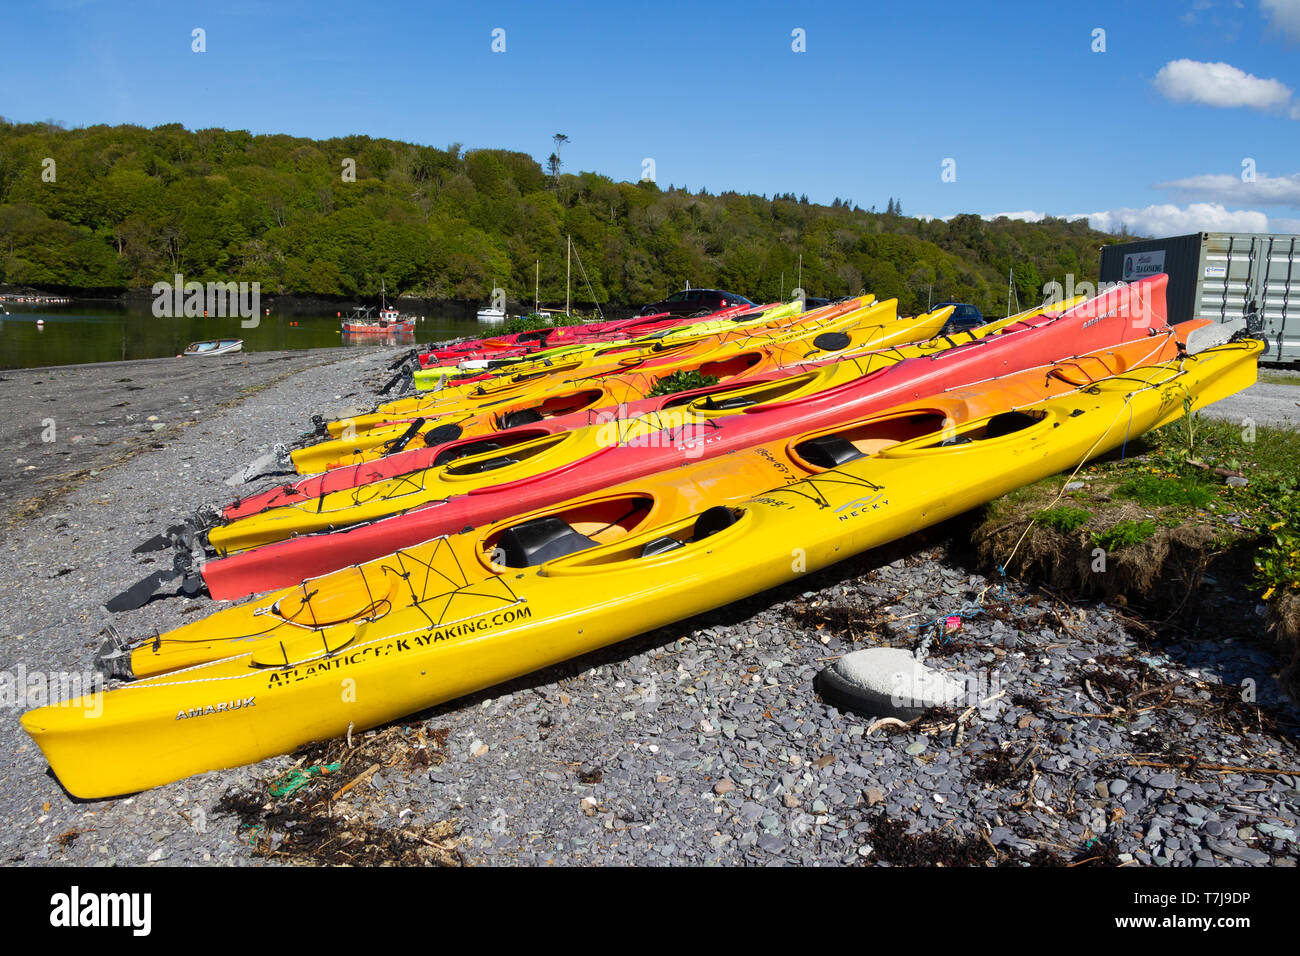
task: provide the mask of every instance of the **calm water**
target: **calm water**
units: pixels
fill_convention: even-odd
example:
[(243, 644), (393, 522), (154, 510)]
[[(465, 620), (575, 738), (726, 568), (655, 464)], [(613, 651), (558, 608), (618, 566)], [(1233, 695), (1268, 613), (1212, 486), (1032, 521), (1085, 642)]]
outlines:
[[(259, 351), (388, 344), (395, 348), (471, 334), (491, 334), (492, 328), (450, 306), (442, 316), (430, 309), (413, 334), (402, 338), (341, 335), (336, 313), (262, 316), (256, 328), (241, 328), (239, 318), (158, 318), (152, 314), (150, 302), (128, 306), (105, 303), (76, 303), (60, 306), (1, 305), (9, 314), (0, 314), (0, 369), (5, 369), (174, 356), (195, 340), (237, 337), (244, 339), (244, 351)], [(37, 327), (36, 320), (44, 319), (44, 328)]]

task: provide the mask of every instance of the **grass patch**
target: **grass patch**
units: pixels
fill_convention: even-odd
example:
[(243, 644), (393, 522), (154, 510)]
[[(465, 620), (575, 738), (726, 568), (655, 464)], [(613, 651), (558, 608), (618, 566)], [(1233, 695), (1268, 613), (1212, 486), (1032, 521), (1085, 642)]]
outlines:
[(682, 370), (658, 379), (649, 393), (649, 397), (659, 397), (716, 385), (720, 379), (716, 377), (703, 374), (695, 370)]
[(1262, 383), (1269, 384), (1300, 386), (1300, 375), (1293, 373), (1261, 371), (1258, 376), (1258, 381)]
[(520, 333), (565, 326), (574, 326), (584, 324), (590, 320), (582, 318), (560, 314), (555, 314), (548, 318), (544, 318), (534, 312), (528, 315), (517, 317), (504, 322), (499, 331), (492, 333), (494, 336)]
[(1215, 497), (1215, 490), (1197, 476), (1183, 477), (1164, 477), (1148, 474), (1133, 477), (1119, 484), (1114, 491), (1115, 497), (1126, 498), (1148, 506), (1183, 506), (1204, 509)]
[[(1194, 417), (1194, 422), (1178, 421), (1128, 442), (1122, 451), (1087, 464), (1072, 476), (1084, 485), (1070, 494), (1074, 503), (1053, 507), (1067, 478), (1061, 474), (1022, 487), (994, 501), (986, 509), (981, 540), (996, 552), (1008, 551), (1028, 521), (1033, 520), (1038, 533), (1072, 535), (1085, 525), (1084, 513), (1090, 517), (1094, 546), (1113, 552), (1169, 534), (1204, 543), (1208, 551), (1245, 546), (1254, 555), (1254, 584), (1267, 601), (1289, 594), (1300, 595), (1300, 431)], [(1067, 547), (1059, 538), (1040, 542), (1044, 552)], [(1233, 475), (1246, 478), (1246, 485), (1226, 483)], [(1007, 529), (1014, 531), (1008, 542), (995, 543)], [(1049, 562), (1044, 558), (1034, 569), (1041, 575)], [(991, 558), (999, 563), (1008, 556), (999, 552)], [(1152, 555), (1166, 550), (1158, 545)]]
[(1255, 560), (1258, 582), (1265, 589), (1265, 598), (1273, 597), (1276, 592), (1300, 592), (1300, 495), (1292, 494), (1278, 503), (1274, 519), (1261, 529), (1264, 541)]
[[(1087, 464), (1069, 475), (1061, 474), (1022, 487), (988, 504), (972, 538), (981, 563), (1072, 593), (1093, 595), (1118, 604), (1135, 603), (1163, 627), (1177, 621), (1215, 619), (1227, 632), (1239, 626), (1216, 602), (1201, 603), (1198, 597), (1204, 574), (1210, 574), (1228, 588), (1250, 587), (1268, 607), (1268, 619), (1287, 661), (1281, 682), (1300, 701), (1300, 431), (1194, 416), (1130, 440), (1121, 450)], [(1108, 554), (1106, 565), (1098, 569), (1089, 551), (1100, 546)], [(1062, 498), (1062, 486), (1072, 479), (1082, 483)]]
[(1055, 530), (1064, 534), (1072, 534), (1085, 525), (1092, 517), (1092, 513), (1084, 509), (1067, 506), (1058, 506), (1040, 511), (1034, 516), (1037, 523)]
[(1149, 539), (1157, 532), (1157, 522), (1151, 519), (1135, 520), (1130, 519), (1118, 522), (1108, 529), (1090, 534), (1093, 544), (1107, 552), (1119, 551), (1141, 543)]

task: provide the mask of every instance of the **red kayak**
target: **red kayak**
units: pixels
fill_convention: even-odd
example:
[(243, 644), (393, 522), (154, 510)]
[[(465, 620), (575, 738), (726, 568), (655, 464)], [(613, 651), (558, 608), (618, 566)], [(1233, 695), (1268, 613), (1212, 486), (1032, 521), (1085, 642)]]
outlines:
[[(294, 584), (311, 577), (382, 556), (429, 539), (529, 511), (602, 488), (834, 423), (853, 419), (954, 388), (971, 386), (1009, 373), (1052, 366), (1070, 357), (1150, 336), (1174, 334), (1166, 322), (1165, 293), (1167, 276), (1159, 275), (1129, 286), (1113, 289), (1062, 314), (1041, 316), (1008, 327), (995, 335), (920, 358), (877, 362), (875, 370), (841, 385), (792, 400), (775, 399), (735, 409), (734, 413), (709, 416), (705, 426), (663, 430), (646, 442), (610, 444), (585, 457), (541, 473), (432, 502), (380, 520), (326, 533), (307, 534), (204, 563), (200, 572), (212, 597), (223, 600)], [(710, 406), (708, 396), (685, 405), (715, 411), (728, 408), (725, 401)], [(853, 360), (870, 369), (871, 358)]]

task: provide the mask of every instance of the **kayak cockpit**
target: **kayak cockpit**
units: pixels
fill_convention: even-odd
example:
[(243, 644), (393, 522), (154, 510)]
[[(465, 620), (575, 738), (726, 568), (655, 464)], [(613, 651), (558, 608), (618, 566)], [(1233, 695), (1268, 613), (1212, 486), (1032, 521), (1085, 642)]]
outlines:
[(738, 386), (736, 389), (702, 395), (692, 394), (680, 403), (667, 403), (664, 408), (674, 407), (678, 404), (685, 405), (694, 413), (705, 415), (716, 412), (732, 411), (760, 404), (783, 401), (807, 388), (821, 373), (809, 372), (755, 385)]
[(644, 525), (655, 504), (655, 498), (647, 493), (584, 501), (575, 506), (536, 516), (489, 533), (483, 540), (483, 555), (494, 567), (525, 568), (589, 549), (616, 542)]
[(886, 458), (947, 452), (965, 445), (980, 444), (996, 441), (1022, 440), (1033, 437), (1032, 433), (1053, 427), (1056, 422), (1054, 416), (1044, 411), (1009, 411), (958, 425), (950, 424), (938, 431), (909, 442), (905, 442), (881, 452)]
[(702, 512), (630, 535), (608, 545), (584, 550), (550, 560), (539, 568), (539, 574), (546, 576), (578, 575), (609, 570), (614, 566), (631, 562), (673, 558), (693, 553), (716, 535), (730, 535), (741, 532), (751, 513), (744, 509), (715, 506)]
[(489, 449), (477, 454), (457, 458), (442, 468), (441, 477), (445, 479), (464, 479), (518, 464), (552, 450), (571, 439), (574, 433), (562, 432), (557, 434), (548, 434), (539, 438), (503, 448)]
[(936, 410), (921, 410), (908, 413), (878, 418), (796, 438), (789, 449), (792, 459), (812, 471), (828, 470), (860, 458), (879, 454), (887, 449), (940, 431), (952, 420), (946, 413)]

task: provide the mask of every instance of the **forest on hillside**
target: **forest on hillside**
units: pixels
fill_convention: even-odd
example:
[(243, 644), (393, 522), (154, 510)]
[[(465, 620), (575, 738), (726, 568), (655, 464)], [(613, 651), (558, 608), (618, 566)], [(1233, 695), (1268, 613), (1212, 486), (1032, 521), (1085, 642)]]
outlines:
[(389, 293), (484, 302), (495, 284), (530, 304), (539, 261), (542, 302), (564, 302), (566, 234), (571, 236), (591, 284), (591, 295), (574, 265), (574, 301), (640, 305), (685, 286), (726, 288), (758, 300), (774, 300), (793, 290), (801, 256), (803, 287), (811, 295), (839, 296), (864, 290), (899, 299), (902, 312), (922, 311), (931, 297), (971, 302), (994, 314), (1005, 309), (1010, 269), (1021, 305), (1039, 302), (1045, 282), (1096, 279), (1099, 246), (1122, 238), (1091, 230), (1086, 221), (1048, 219), (1038, 223), (960, 215), (946, 221), (908, 218), (891, 196), (883, 213), (838, 198), (828, 207), (786, 194), (769, 197), (660, 187), (652, 182), (619, 182), (594, 172), (566, 173), (554, 159), (546, 169), (526, 153), (493, 149), (437, 148), (359, 135), (320, 140), (219, 129), (187, 130), (180, 126), (97, 126), (68, 130), (49, 124), (17, 124), (0, 119), (0, 283), (66, 290), (146, 288), (181, 272), (188, 281), (259, 281), (264, 293), (376, 297), (383, 281)]

